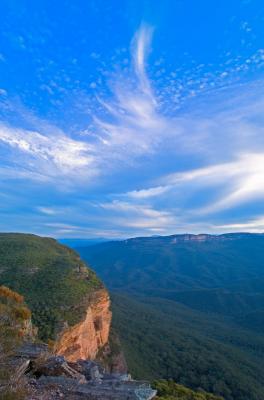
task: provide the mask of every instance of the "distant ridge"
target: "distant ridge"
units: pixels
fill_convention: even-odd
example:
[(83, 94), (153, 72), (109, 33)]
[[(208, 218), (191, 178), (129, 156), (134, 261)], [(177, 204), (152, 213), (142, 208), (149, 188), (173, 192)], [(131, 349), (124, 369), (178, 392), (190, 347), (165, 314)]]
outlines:
[(236, 232), (229, 232), (231, 233), (217, 234), (201, 233), (197, 234), (189, 233), (180, 234), (164, 235), (140, 236), (130, 237), (125, 239), (119, 238), (121, 239), (95, 238), (90, 238), (86, 239), (80, 238), (62, 238), (58, 239), (59, 242), (75, 249), (98, 245), (105, 243), (116, 243), (114, 242), (122, 243), (144, 241), (148, 242), (153, 241), (159, 242), (172, 241), (172, 243), (193, 242), (220, 241), (231, 240), (235, 240), (247, 237), (255, 237), (263, 236), (264, 233), (237, 232)]
[(242, 284), (248, 285), (252, 280), (264, 279), (264, 233), (255, 233), (240, 232), (236, 233), (227, 233), (218, 235), (204, 234), (179, 234), (167, 236), (151, 237), (139, 237), (118, 241), (111, 241), (85, 247), (75, 247), (84, 259), (93, 266), (110, 289), (125, 288), (130, 291), (150, 292), (163, 290), (168, 291), (219, 288), (227, 285)]
[(197, 234), (187, 233), (183, 234), (161, 235), (136, 237), (123, 240), (125, 241), (144, 240), (155, 240), (166, 241), (171, 239), (174, 243), (181, 242), (195, 241), (196, 242), (213, 241), (234, 240), (249, 237), (254, 237), (254, 236), (258, 237), (264, 235), (264, 233), (237, 232), (232, 232), (228, 233), (220, 234), (215, 234), (201, 233)]
[(220, 234), (176, 234), (168, 236), (140, 237), (117, 241), (107, 242), (77, 249), (84, 259), (90, 263), (112, 292), (114, 317), (113, 326), (117, 331), (123, 344), (128, 365), (133, 374), (148, 379), (157, 379), (157, 371), (165, 378), (174, 380), (197, 390), (202, 387), (206, 391), (221, 395), (227, 400), (263, 400), (264, 386), (264, 233), (237, 232)]
[(108, 241), (107, 239), (103, 238), (91, 238), (87, 239), (79, 238), (61, 238), (57, 240), (59, 241), (58, 242), (67, 246), (74, 247), (72, 248), (79, 247), (84, 247), (101, 243)]

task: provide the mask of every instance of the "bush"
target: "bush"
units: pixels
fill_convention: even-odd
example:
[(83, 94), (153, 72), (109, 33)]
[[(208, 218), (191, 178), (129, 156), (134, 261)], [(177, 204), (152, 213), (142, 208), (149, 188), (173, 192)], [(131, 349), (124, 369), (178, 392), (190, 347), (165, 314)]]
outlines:
[(10, 362), (17, 348), (23, 341), (28, 332), (27, 331), (25, 322), (30, 319), (31, 313), (30, 311), (23, 302), (23, 297), (17, 293), (2, 285), (0, 288), (0, 400), (22, 400), (26, 398), (27, 391), (25, 383), (22, 378), (16, 378), (15, 369), (10, 367)]
[(158, 395), (156, 398), (160, 400), (223, 400), (222, 398), (209, 393), (204, 392), (194, 391), (182, 385), (177, 384), (172, 380), (166, 381), (168, 380), (157, 380), (153, 382), (153, 387), (158, 390)]

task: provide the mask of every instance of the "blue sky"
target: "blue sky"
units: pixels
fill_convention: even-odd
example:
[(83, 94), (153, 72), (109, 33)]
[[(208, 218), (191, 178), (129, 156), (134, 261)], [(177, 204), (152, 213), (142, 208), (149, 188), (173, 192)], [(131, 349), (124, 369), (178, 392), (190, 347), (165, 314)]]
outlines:
[(183, 233), (245, 231), (264, 232), (264, 4), (261, 0), (183, 1), (178, 0), (48, 1), (2, 0), (0, 6), (1, 23), (0, 40), (0, 231), (28, 232), (57, 237), (98, 237), (117, 238), (144, 235)]

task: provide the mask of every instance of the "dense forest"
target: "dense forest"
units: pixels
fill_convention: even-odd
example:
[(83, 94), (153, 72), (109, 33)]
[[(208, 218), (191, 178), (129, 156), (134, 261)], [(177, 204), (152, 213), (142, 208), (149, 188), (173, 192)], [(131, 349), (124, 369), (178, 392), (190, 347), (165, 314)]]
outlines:
[[(131, 372), (134, 377), (153, 381), (164, 379), (170, 383), (162, 383), (159, 397), (169, 399), (180, 398), (181, 385), (190, 389), (182, 393), (191, 399), (203, 399), (207, 392), (228, 400), (262, 400), (264, 387), (264, 367), (263, 302), (262, 267), (264, 263), (262, 251), (264, 242), (262, 235), (229, 235), (215, 240), (211, 237), (206, 241), (183, 240), (173, 237), (166, 238), (134, 239), (122, 242), (103, 243), (80, 248), (79, 251), (103, 278), (112, 291), (113, 329), (118, 334)], [(20, 234), (0, 234), (1, 283), (23, 295), (32, 311), (33, 322), (39, 329), (40, 338), (45, 340), (56, 337), (57, 331), (65, 321), (71, 325), (79, 320), (86, 307), (84, 299), (88, 299), (96, 289), (101, 288), (102, 284), (93, 271), (84, 264), (77, 253), (52, 239)], [(121, 284), (120, 275), (124, 277), (124, 285)]]
[(33, 323), (38, 327), (39, 333), (39, 337), (46, 340), (55, 338), (58, 331), (66, 321), (70, 325), (79, 322), (81, 316), (86, 310), (86, 305), (83, 299), (88, 298), (91, 293), (96, 289), (102, 287), (102, 284), (93, 271), (86, 266), (80, 259), (77, 253), (70, 249), (58, 243), (55, 239), (43, 238), (34, 235), (16, 234), (0, 234), (0, 281), (1, 285), (5, 285), (25, 296), (26, 301), (32, 312)]
[(142, 376), (149, 379), (170, 379), (196, 390), (201, 389), (222, 396), (227, 400), (262, 400), (264, 388), (264, 337), (263, 332), (264, 324), (264, 236), (255, 234), (230, 234), (218, 236), (206, 236), (200, 240), (191, 235), (147, 238), (137, 238), (123, 241), (103, 243), (92, 246), (81, 247), (77, 250), (95, 269), (98, 274), (112, 291), (113, 305), (113, 323), (120, 336), (131, 372), (138, 376)]
[(194, 312), (188, 308), (170, 301), (143, 297), (133, 299), (126, 295), (113, 295), (113, 325), (119, 334), (131, 372), (136, 377), (143, 377), (150, 380), (162, 378), (172, 379), (176, 382), (196, 390), (200, 388), (222, 396), (227, 400), (237, 400), (262, 399), (264, 383), (264, 336), (257, 336), (248, 331), (243, 331), (221, 319), (205, 316), (201, 313)]

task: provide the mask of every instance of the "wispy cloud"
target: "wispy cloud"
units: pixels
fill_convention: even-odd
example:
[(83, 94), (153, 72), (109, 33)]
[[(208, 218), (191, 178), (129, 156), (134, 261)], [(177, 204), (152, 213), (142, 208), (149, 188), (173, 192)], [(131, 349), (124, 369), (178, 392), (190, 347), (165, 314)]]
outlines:
[(161, 180), (162, 182), (167, 184), (167, 190), (172, 189), (178, 186), (183, 187), (188, 191), (188, 187), (195, 188), (200, 191), (209, 187), (213, 187), (217, 195), (218, 193), (218, 199), (214, 199), (214, 202), (198, 210), (200, 214), (207, 214), (236, 206), (253, 199), (264, 198), (264, 153), (243, 154), (233, 161), (209, 166), (181, 173), (171, 174)]
[(14, 149), (14, 153), (8, 153), (9, 162), (12, 162), (14, 170), (18, 168), (18, 174), (23, 170), (25, 175), (28, 170), (27, 176), (33, 179), (40, 174), (49, 177), (55, 177), (62, 174), (69, 175), (77, 170), (80, 174), (80, 170), (90, 166), (89, 172), (94, 171), (92, 167), (94, 159), (91, 146), (84, 142), (72, 139), (64, 134), (45, 134), (41, 132), (11, 127), (3, 124), (0, 124), (0, 142)]
[(124, 196), (134, 199), (147, 199), (153, 197), (159, 196), (165, 193), (169, 190), (170, 186), (168, 185), (164, 186), (160, 186), (148, 188), (147, 189), (135, 190), (125, 193)]
[(98, 140), (97, 147), (98, 152), (103, 154), (105, 161), (113, 166), (117, 164), (120, 169), (120, 161), (125, 166), (131, 166), (141, 157), (150, 154), (156, 154), (159, 150), (159, 145), (167, 138), (177, 135), (177, 127), (174, 120), (164, 117), (160, 111), (158, 101), (151, 84), (146, 71), (146, 57), (149, 51), (153, 30), (152, 28), (143, 24), (138, 31), (132, 41), (132, 49), (133, 67), (131, 71), (119, 72), (118, 76), (114, 76), (111, 82), (112, 96), (107, 101), (98, 96), (99, 103), (105, 112), (103, 116), (94, 115), (93, 120), (93, 125), (94, 133)]
[(145, 204), (138, 204), (126, 202), (116, 200), (110, 203), (103, 203), (99, 206), (105, 210), (112, 212), (111, 213), (111, 219), (114, 219), (116, 224), (123, 228), (127, 228), (144, 229), (149, 232), (158, 231), (162, 232), (166, 229), (168, 229), (173, 225), (175, 229), (177, 223), (177, 219), (175, 215), (168, 211), (156, 209), (149, 205)]
[(41, 206), (37, 207), (37, 210), (42, 213), (46, 215), (55, 215), (57, 214), (56, 210), (53, 210), (55, 209), (48, 207), (44, 207)]
[(136, 34), (134, 40), (134, 47), (135, 45), (134, 54), (134, 59), (135, 71), (138, 78), (140, 91), (146, 95), (154, 105), (156, 105), (156, 101), (153, 95), (152, 89), (148, 78), (146, 72), (146, 60), (148, 53), (150, 50), (151, 41), (153, 32), (153, 27), (142, 24), (139, 30)]
[[(120, 174), (120, 168), (130, 168), (142, 162), (142, 158), (159, 156), (169, 152), (174, 157), (201, 153), (207, 158), (220, 155), (225, 140), (229, 141), (230, 158), (238, 156), (234, 152), (235, 147), (247, 146), (253, 135), (260, 137), (258, 132), (254, 133), (259, 126), (246, 119), (251, 111), (251, 118), (258, 113), (263, 105), (262, 96), (253, 99), (243, 98), (243, 94), (253, 90), (260, 92), (263, 85), (258, 83), (259, 89), (253, 88), (232, 89), (233, 93), (220, 92), (207, 101), (207, 115), (201, 115), (205, 112), (202, 98), (197, 104), (197, 109), (191, 110), (189, 114), (166, 115), (146, 71), (146, 61), (150, 48), (153, 31), (152, 27), (142, 24), (132, 40), (132, 69), (118, 72), (118, 76), (114, 75), (111, 81), (112, 95), (105, 98), (100, 94), (96, 97), (102, 111), (93, 110), (93, 125), (87, 130), (76, 132), (74, 137), (52, 125), (22, 110), (23, 118), (36, 129), (20, 129), (2, 122), (0, 129), (0, 142), (19, 152), (18, 156), (8, 156), (9, 171), (13, 164), (14, 170), (28, 169), (28, 174), (31, 179), (40, 175), (49, 177), (63, 174), (75, 177), (75, 182), (112, 173)], [(227, 95), (229, 104), (219, 109), (219, 105)], [(130, 196), (148, 195), (144, 192), (134, 193)]]
[(218, 225), (216, 228), (219, 230), (230, 231), (243, 231), (260, 232), (264, 232), (264, 216), (261, 216), (255, 219), (251, 219), (247, 221), (242, 222), (232, 223), (222, 225)]
[(45, 223), (46, 226), (55, 228), (64, 229), (72, 229), (72, 230), (80, 228), (79, 227), (79, 226), (67, 224), (61, 223)]
[[(248, 210), (242, 222), (231, 219), (228, 211), (264, 198), (264, 139), (263, 116), (264, 98), (263, 93), (264, 83), (262, 78), (237, 84), (237, 79), (223, 87), (222, 83), (231, 72), (224, 70), (208, 77), (206, 85), (202, 88), (201, 77), (192, 79), (201, 86), (200, 96), (191, 95), (192, 81), (191, 76), (183, 82), (174, 75), (167, 85), (157, 87), (157, 80), (153, 79), (153, 65), (148, 65), (147, 58), (150, 52), (153, 28), (142, 24), (131, 42), (131, 64), (118, 68), (118, 73), (110, 73), (108, 90), (100, 91), (97, 84), (93, 85), (91, 107), (88, 112), (91, 119), (83, 129), (59, 128), (56, 123), (43, 120), (25, 108), (3, 103), (11, 116), (0, 123), (0, 155), (3, 161), (0, 167), (0, 177), (4, 190), (15, 195), (13, 181), (17, 182), (16, 189), (20, 196), (25, 196), (25, 202), (30, 200), (23, 194), (26, 187), (32, 196), (32, 209), (36, 213), (32, 217), (37, 232), (50, 229), (55, 234), (104, 236), (115, 237), (125, 235), (184, 232), (189, 231), (222, 231), (226, 229), (261, 229), (262, 219), (257, 217), (262, 211)], [(168, 106), (176, 92), (178, 85), (182, 85), (189, 103), (178, 104), (178, 109), (172, 113)], [(263, 53), (259, 51), (248, 63), (236, 60), (231, 73), (238, 73), (243, 65), (261, 65)], [(224, 222), (219, 223), (217, 215), (226, 212)], [(70, 187), (70, 194), (63, 196), (61, 191)], [(102, 56), (90, 56), (95, 60), (100, 60)]]
[[(105, 117), (93, 115), (93, 130), (86, 135), (82, 135), (82, 139), (72, 138), (66, 133), (53, 126), (38, 119), (24, 109), (20, 112), (25, 120), (36, 128), (35, 130), (17, 128), (4, 122), (0, 126), (0, 141), (19, 152), (24, 168), (28, 167), (29, 171), (42, 173), (49, 176), (53, 174), (75, 174), (76, 178), (107, 173), (110, 166), (111, 170), (120, 168), (120, 163), (131, 165), (134, 159), (154, 150), (154, 148), (160, 140), (168, 127), (167, 122), (156, 110), (156, 100), (146, 73), (145, 66), (146, 56), (148, 52), (152, 34), (152, 28), (143, 25), (133, 38), (132, 54), (134, 62), (134, 67), (129, 77), (118, 79), (112, 83), (113, 94), (111, 101), (97, 98), (106, 113)], [(18, 160), (16, 160), (14, 168), (22, 168), (17, 166)], [(34, 174), (30, 174), (31, 178), (34, 178)]]

